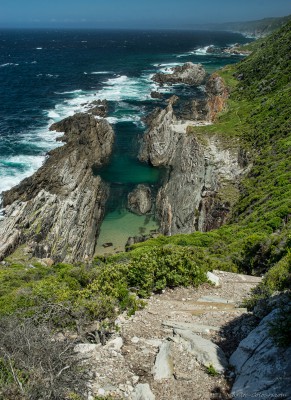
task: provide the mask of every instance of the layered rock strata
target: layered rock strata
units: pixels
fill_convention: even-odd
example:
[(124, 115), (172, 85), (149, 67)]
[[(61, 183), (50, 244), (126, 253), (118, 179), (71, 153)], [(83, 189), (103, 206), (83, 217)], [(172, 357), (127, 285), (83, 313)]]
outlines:
[[(242, 153), (237, 142), (227, 140), (220, 135), (201, 133), (190, 133), (188, 127), (191, 121), (185, 123), (176, 119), (173, 109), (173, 101), (170, 101), (166, 109), (154, 112), (154, 116), (150, 121), (149, 129), (143, 138), (139, 159), (158, 167), (163, 166), (168, 168), (168, 177), (158, 193), (156, 201), (157, 217), (159, 221), (161, 233), (168, 235), (179, 233), (190, 233), (196, 230), (207, 231), (221, 226), (228, 218), (232, 205), (237, 199), (240, 176), (245, 172), (245, 165), (243, 161)], [(209, 80), (207, 84), (208, 93), (204, 105), (205, 124), (209, 124), (223, 108), (227, 97), (227, 91), (221, 78), (215, 74)], [(198, 125), (197, 121), (191, 124)]]
[(84, 259), (93, 255), (100, 226), (104, 213), (104, 209), (109, 190), (100, 177), (93, 173), (93, 169), (97, 168), (107, 161), (111, 153), (115, 134), (106, 119), (98, 120), (91, 115), (80, 113), (52, 125), (51, 130), (65, 133), (59, 140), (65, 143), (64, 146), (52, 150), (44, 164), (36, 173), (10, 190), (3, 193), (3, 205), (5, 209), (5, 218), (0, 224), (0, 260), (10, 254), (20, 245), (25, 245), (31, 254), (40, 258), (51, 258), (55, 261), (63, 261), (70, 262)]
[(196, 86), (200, 85), (205, 82), (207, 74), (205, 70), (201, 64), (195, 64), (188, 62), (183, 65), (172, 68), (172, 73), (168, 74), (160, 73), (155, 74), (152, 79), (160, 85), (169, 84), (186, 84)]

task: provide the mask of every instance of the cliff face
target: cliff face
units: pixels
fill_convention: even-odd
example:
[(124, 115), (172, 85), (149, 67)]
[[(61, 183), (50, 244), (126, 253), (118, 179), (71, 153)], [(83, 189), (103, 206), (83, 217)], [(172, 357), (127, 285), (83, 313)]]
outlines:
[(207, 82), (206, 86), (207, 98), (206, 102), (205, 109), (207, 113), (206, 118), (210, 123), (216, 119), (218, 113), (222, 112), (224, 109), (229, 95), (228, 90), (222, 78), (216, 73), (215, 73), (210, 76)]
[(3, 193), (3, 203), (5, 207), (5, 218), (0, 224), (0, 259), (4, 258), (20, 245), (25, 245), (28, 252), (35, 256), (42, 258), (50, 257), (56, 261), (73, 261), (80, 260), (93, 255), (101, 221), (103, 217), (105, 203), (108, 196), (108, 189), (99, 176), (94, 176), (92, 168), (102, 165), (111, 154), (114, 137), (113, 130), (106, 120), (98, 120), (87, 114), (77, 114), (53, 125), (50, 129), (64, 132), (64, 136), (59, 139), (66, 144), (48, 153), (49, 157), (44, 164), (36, 173), (8, 191)]
[[(150, 125), (148, 132), (144, 136), (139, 159), (149, 162), (155, 166), (167, 166), (169, 173), (166, 181), (159, 191), (156, 199), (157, 217), (160, 223), (160, 229), (163, 234), (170, 235), (178, 233), (190, 233), (196, 230), (205, 231), (219, 227), (227, 220), (231, 207), (238, 195), (238, 184), (240, 175), (244, 173), (244, 166), (242, 162), (241, 152), (237, 144), (227, 142), (217, 135), (188, 133), (187, 124), (177, 121), (174, 114), (171, 100), (166, 109), (156, 114)], [(207, 98), (199, 104), (205, 117), (204, 124), (210, 123), (224, 107), (228, 94), (223, 81), (218, 75), (214, 74), (207, 83)]]

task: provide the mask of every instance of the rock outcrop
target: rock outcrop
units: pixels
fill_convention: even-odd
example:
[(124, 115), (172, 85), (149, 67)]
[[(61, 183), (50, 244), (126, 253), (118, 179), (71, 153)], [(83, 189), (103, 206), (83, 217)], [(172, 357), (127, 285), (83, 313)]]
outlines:
[(108, 110), (108, 104), (107, 100), (103, 99), (105, 100), (96, 100), (89, 104), (88, 113), (90, 113), (95, 116), (99, 117), (104, 118), (107, 116)]
[(3, 205), (5, 209), (5, 218), (0, 223), (0, 260), (11, 253), (20, 245), (24, 245), (28, 247), (31, 254), (37, 257), (69, 262), (81, 260), (94, 254), (95, 245), (104, 212), (104, 208), (108, 195), (108, 188), (93, 171), (107, 161), (111, 153), (114, 139), (114, 134), (112, 128), (106, 120), (98, 120), (90, 115), (80, 113), (52, 125), (51, 130), (65, 133), (59, 140), (66, 144), (51, 151), (43, 166), (34, 174), (10, 190), (3, 193)]
[(128, 194), (128, 209), (132, 212), (138, 215), (144, 215), (151, 211), (152, 205), (152, 198), (151, 191), (150, 187), (146, 186), (147, 185), (139, 184), (133, 191)]
[[(168, 168), (168, 178), (158, 192), (156, 203), (157, 217), (160, 223), (160, 229), (163, 234), (170, 235), (178, 233), (190, 233), (196, 230), (205, 231), (219, 227), (227, 220), (232, 204), (236, 201), (238, 194), (238, 184), (240, 176), (245, 170), (245, 166), (242, 161), (241, 152), (237, 143), (225, 140), (220, 136), (212, 134), (190, 134), (186, 124), (177, 121), (173, 109), (173, 104), (171, 100), (166, 108), (156, 113), (150, 123), (149, 129), (143, 138), (139, 159), (155, 166), (163, 166)], [(207, 110), (209, 118), (214, 118), (216, 113), (223, 105), (214, 98), (219, 97), (221, 93), (225, 94), (223, 84), (214, 77), (208, 85), (212, 88)]]
[(157, 91), (152, 91), (151, 94), (151, 98), (156, 99), (163, 99), (163, 94)]
[(201, 64), (195, 64), (188, 62), (183, 65), (172, 68), (172, 73), (168, 74), (162, 73), (158, 73), (154, 75), (152, 79), (160, 85), (169, 84), (185, 84), (189, 85), (196, 86), (200, 85), (205, 82), (207, 74), (205, 70)]
[(206, 93), (207, 95), (205, 109), (207, 113), (206, 120), (210, 121), (214, 121), (219, 113), (223, 111), (226, 105), (226, 100), (228, 99), (229, 93), (224, 81), (217, 73), (213, 73), (208, 80), (206, 86)]
[(278, 310), (274, 310), (261, 321), (260, 325), (249, 334), (240, 344), (238, 348), (233, 354), (230, 359), (230, 363), (235, 367), (236, 377), (232, 390), (232, 396), (238, 399), (245, 399), (250, 400), (256, 397), (267, 398), (280, 398), (284, 399), (291, 398), (291, 347), (285, 348), (278, 348), (274, 343), (269, 335), (270, 325), (276, 317)]
[(170, 98), (168, 106), (164, 109), (156, 109), (147, 121), (149, 128), (143, 138), (139, 155), (139, 159), (158, 167), (162, 166), (168, 168), (168, 176), (163, 185), (158, 192), (156, 200), (156, 214), (159, 221), (161, 233), (168, 235), (180, 233), (190, 233), (196, 230), (205, 231), (217, 228), (225, 223), (238, 196), (238, 186), (241, 176), (247, 169), (244, 155), (235, 140), (226, 140), (222, 135), (202, 133), (190, 133), (188, 126), (203, 125), (211, 124), (220, 112), (224, 110), (228, 95), (228, 91), (222, 78), (216, 72), (207, 80), (205, 98), (194, 101), (189, 112), (193, 115), (190, 121), (178, 121), (173, 110), (173, 104), (177, 101), (177, 97)]

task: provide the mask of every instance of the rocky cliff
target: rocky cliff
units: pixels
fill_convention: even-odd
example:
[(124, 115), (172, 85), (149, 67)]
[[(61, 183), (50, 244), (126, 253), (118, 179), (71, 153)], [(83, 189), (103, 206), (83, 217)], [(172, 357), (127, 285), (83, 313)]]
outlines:
[(18, 185), (10, 190), (3, 193), (3, 205), (5, 209), (5, 218), (0, 224), (0, 260), (14, 251), (18, 246), (23, 245), (30, 254), (41, 258), (51, 258), (55, 261), (73, 261), (80, 260), (93, 255), (101, 221), (103, 217), (105, 203), (108, 196), (108, 187), (102, 182), (101, 178), (93, 173), (94, 169), (106, 162), (111, 153), (114, 139), (114, 133), (108, 122), (103, 119), (96, 119), (91, 115), (80, 113), (52, 125), (51, 130), (65, 133), (59, 140), (66, 144), (51, 151), (44, 165), (32, 176), (24, 180)]
[[(157, 217), (160, 223), (161, 233), (168, 235), (179, 233), (189, 233), (196, 230), (205, 231), (219, 227), (226, 221), (231, 210), (232, 204), (236, 201), (238, 194), (238, 184), (245, 167), (241, 151), (237, 143), (227, 141), (218, 135), (189, 133), (187, 126), (199, 124), (195, 122), (189, 122), (177, 121), (173, 109), (175, 98), (170, 100), (166, 109), (156, 111), (149, 125), (149, 129), (143, 138), (139, 159), (155, 166), (163, 166), (168, 168), (168, 177), (158, 193), (156, 201)], [(196, 102), (197, 114), (205, 116), (203, 124), (208, 124), (215, 119), (217, 114), (223, 110), (228, 95), (226, 87), (221, 77), (215, 74), (210, 77), (206, 85), (207, 97), (200, 102)]]

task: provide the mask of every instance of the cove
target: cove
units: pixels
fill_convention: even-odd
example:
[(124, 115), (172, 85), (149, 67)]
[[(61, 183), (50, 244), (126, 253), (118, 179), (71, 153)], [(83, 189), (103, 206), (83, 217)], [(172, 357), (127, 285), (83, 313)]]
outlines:
[[(140, 162), (137, 157), (138, 151), (138, 139), (143, 133), (145, 128), (143, 124), (130, 121), (128, 122), (119, 122), (114, 125), (115, 135), (115, 143), (112, 156), (108, 164), (95, 171), (102, 179), (110, 185), (110, 194), (107, 202), (105, 217), (101, 226), (100, 233), (97, 243), (96, 250), (96, 254), (102, 254), (115, 252), (124, 250), (128, 237), (146, 234), (156, 230), (158, 227), (153, 215), (140, 216), (134, 214), (127, 210), (127, 199), (128, 195), (137, 185), (142, 183), (150, 186), (153, 192), (156, 192), (164, 172), (164, 170)], [(104, 243), (112, 243), (112, 246), (104, 247)]]

